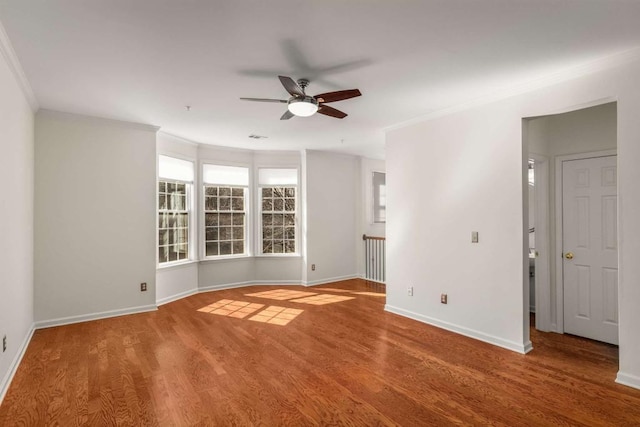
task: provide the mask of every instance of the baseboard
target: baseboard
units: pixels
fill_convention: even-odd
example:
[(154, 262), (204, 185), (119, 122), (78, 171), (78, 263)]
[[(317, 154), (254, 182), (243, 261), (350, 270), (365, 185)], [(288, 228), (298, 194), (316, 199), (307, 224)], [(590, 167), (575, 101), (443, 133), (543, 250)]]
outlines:
[(142, 306), (133, 307), (102, 312), (54, 319), (35, 322), (35, 329), (40, 329), (77, 323), (108, 318), (157, 310), (157, 306), (154, 304)]
[(252, 286), (259, 286), (263, 285), (266, 286), (281, 285), (285, 286), (296, 285), (301, 285), (301, 282), (296, 280), (280, 280), (276, 281), (272, 280), (264, 280), (262, 281), (250, 281), (230, 283), (224, 284), (204, 286), (199, 286), (197, 292), (209, 292), (213, 291), (229, 289)]
[(617, 376), (615, 382), (619, 384), (623, 385), (637, 389), (640, 389), (640, 377), (634, 375), (628, 374), (618, 371)]
[(32, 324), (30, 329), (26, 335), (17, 352), (11, 364), (7, 373), (0, 384), (0, 404), (2, 404), (3, 400), (17, 370), (18, 366), (19, 366), (28, 346), (35, 330), (35, 324)]
[(356, 274), (354, 275), (348, 275), (329, 278), (322, 279), (311, 281), (302, 282), (302, 285), (307, 287), (312, 286), (322, 285), (324, 284), (347, 280), (358, 278), (360, 278), (360, 276)]
[(188, 297), (195, 294), (199, 292), (199, 290), (197, 289), (193, 289), (186, 291), (176, 294), (163, 298), (160, 299), (156, 301), (156, 305), (159, 306), (184, 298)]
[(389, 305), (385, 305), (385, 311), (400, 315), (418, 321), (469, 337), (519, 353), (524, 354), (532, 349), (531, 342), (523, 344), (507, 340), (478, 331), (423, 315)]

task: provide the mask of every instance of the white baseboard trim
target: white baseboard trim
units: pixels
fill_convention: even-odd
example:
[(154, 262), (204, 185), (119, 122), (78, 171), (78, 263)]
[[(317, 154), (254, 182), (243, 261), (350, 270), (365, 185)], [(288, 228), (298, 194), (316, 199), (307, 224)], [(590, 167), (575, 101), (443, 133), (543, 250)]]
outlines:
[(312, 286), (320, 285), (330, 283), (358, 278), (360, 278), (360, 276), (356, 274), (354, 275), (348, 275), (329, 278), (314, 280), (315, 281), (310, 281), (302, 282), (302, 285), (307, 287)]
[(102, 312), (73, 316), (35, 322), (35, 328), (40, 329), (71, 324), (107, 318), (152, 311), (157, 310), (157, 306), (154, 304), (142, 306), (133, 307)]
[(198, 293), (229, 289), (252, 286), (266, 286), (281, 285), (286, 286), (297, 285), (301, 285), (301, 282), (297, 280), (265, 280), (261, 281), (251, 281), (239, 282), (223, 284), (204, 286), (198, 286)]
[(10, 366), (8, 371), (0, 384), (0, 403), (1, 405), (16, 372), (18, 367), (20, 364), (32, 337), (35, 330), (35, 324), (32, 324), (30, 329), (23, 340)]
[(188, 297), (195, 294), (199, 292), (199, 290), (197, 289), (193, 289), (186, 291), (156, 300), (156, 305), (159, 306), (178, 300), (184, 298)]
[(424, 323), (434, 326), (494, 345), (519, 353), (524, 354), (532, 349), (531, 342), (523, 344), (507, 340), (478, 331), (454, 324), (426, 316), (396, 307), (385, 304), (385, 311), (400, 315)]
[(622, 372), (623, 371), (618, 371), (617, 376), (615, 382), (619, 384), (623, 385), (637, 389), (640, 389), (640, 377)]

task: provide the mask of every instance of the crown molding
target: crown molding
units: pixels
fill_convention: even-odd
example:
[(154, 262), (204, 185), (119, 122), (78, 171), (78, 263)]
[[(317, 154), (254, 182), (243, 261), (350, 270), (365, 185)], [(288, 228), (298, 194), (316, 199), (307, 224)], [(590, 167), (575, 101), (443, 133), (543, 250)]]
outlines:
[(640, 60), (640, 47), (629, 50), (623, 51), (605, 57), (556, 72), (537, 79), (504, 88), (486, 96), (460, 104), (434, 111), (400, 123), (383, 128), (385, 132), (396, 130), (415, 124), (467, 110), (540, 89), (588, 75), (625, 65)]
[(92, 123), (116, 127), (158, 132), (161, 127), (152, 125), (140, 123), (125, 121), (115, 119), (98, 117), (60, 111), (44, 109), (39, 109), (38, 114), (39, 116), (56, 118), (60, 120), (84, 122)]
[(203, 144), (204, 143), (197, 142), (181, 136), (164, 131), (160, 130), (159, 129), (158, 133), (163, 135), (166, 137), (172, 138), (176, 140), (178, 140), (178, 142), (196, 147)]
[(0, 21), (0, 52), (5, 59), (9, 68), (14, 76), (31, 108), (34, 113), (39, 110), (39, 104), (34, 94), (33, 90), (19, 61), (4, 27)]

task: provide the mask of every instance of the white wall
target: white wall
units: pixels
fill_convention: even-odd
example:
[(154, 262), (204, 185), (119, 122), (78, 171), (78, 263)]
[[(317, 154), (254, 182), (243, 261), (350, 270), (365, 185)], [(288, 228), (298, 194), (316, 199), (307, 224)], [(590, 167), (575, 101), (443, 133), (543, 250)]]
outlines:
[[(40, 325), (45, 325), (94, 317), (155, 308), (156, 196), (156, 129), (146, 126), (41, 110), (36, 117), (35, 142), (35, 316)], [(148, 283), (148, 292), (140, 292), (140, 282)]]
[(615, 102), (569, 112), (529, 119), (523, 124), (528, 127), (528, 137), (529, 152), (545, 156), (549, 159), (550, 166), (549, 187), (549, 236), (550, 282), (551, 330), (556, 330), (557, 315), (556, 304), (557, 287), (556, 282), (556, 253), (556, 204), (555, 165), (557, 156), (616, 149), (617, 143), (617, 107)]
[[(526, 246), (526, 186), (524, 168), (528, 150), (522, 143), (522, 118), (573, 110), (611, 100), (618, 100), (619, 257), (620, 363), (618, 381), (640, 387), (640, 290), (636, 283), (640, 273), (640, 196), (637, 185), (640, 180), (640, 122), (637, 117), (640, 106), (640, 87), (637, 83), (640, 65), (637, 61), (603, 71), (599, 71), (528, 93), (390, 131), (387, 136), (387, 176), (389, 214), (387, 223), (388, 263), (387, 309), (407, 315), (518, 351), (526, 351), (529, 345), (528, 326), (528, 292), (521, 289), (529, 266), (524, 253)], [(470, 244), (471, 230), (480, 231), (480, 244)], [(449, 293), (449, 305), (439, 304), (440, 292)], [(414, 297), (407, 296), (406, 287), (411, 284), (415, 287)]]
[(564, 113), (532, 118), (526, 121), (529, 128), (529, 151), (533, 153), (548, 156), (556, 156), (612, 149), (616, 149), (617, 128), (617, 106), (614, 102), (604, 104)]
[(0, 247), (0, 346), (2, 337), (7, 336), (7, 351), (3, 353), (0, 348), (0, 403), (8, 386), (8, 382), (20, 356), (22, 350), (30, 336), (34, 319), (33, 308), (33, 179), (34, 172), (33, 157), (34, 143), (33, 128), (34, 116), (29, 105), (4, 56), (2, 40), (0, 40), (0, 153), (0, 181), (4, 185), (1, 193), (0, 226), (0, 233), (2, 240)]
[[(521, 133), (518, 126), (510, 126), (510, 107), (506, 105), (493, 105), (489, 108), (467, 111), (391, 132), (387, 139), (387, 309), (474, 336), (517, 351), (524, 351), (523, 328), (523, 246)], [(471, 244), (471, 231), (479, 231), (479, 243)], [(440, 303), (440, 293), (448, 294), (448, 306)], [(413, 296), (408, 296), (407, 289), (411, 285), (414, 289)], [(516, 141), (508, 145), (504, 141)]]
[[(172, 301), (178, 298), (187, 296), (197, 292), (198, 284), (198, 267), (197, 262), (198, 256), (197, 233), (197, 227), (194, 227), (190, 236), (191, 241), (197, 243), (190, 246), (190, 256), (192, 262), (175, 266), (157, 268), (156, 275), (156, 303), (163, 304)], [(197, 178), (198, 162), (198, 147), (195, 143), (158, 131), (156, 141), (157, 155), (163, 155), (177, 158), (193, 162), (195, 175), (194, 183), (192, 220), (193, 224), (198, 224), (199, 216), (197, 206), (199, 183)]]
[[(361, 190), (359, 161), (358, 157), (317, 151), (307, 150), (305, 154), (306, 200), (306, 284), (315, 284), (348, 278), (356, 277), (358, 273), (356, 244), (362, 240), (358, 233), (358, 217), (361, 213), (357, 209)], [(316, 270), (312, 271), (312, 264), (316, 264)]]

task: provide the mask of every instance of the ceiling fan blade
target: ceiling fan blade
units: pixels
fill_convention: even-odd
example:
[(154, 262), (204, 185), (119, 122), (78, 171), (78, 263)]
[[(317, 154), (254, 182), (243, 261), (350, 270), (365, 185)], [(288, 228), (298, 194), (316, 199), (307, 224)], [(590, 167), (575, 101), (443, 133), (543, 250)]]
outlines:
[(326, 105), (320, 105), (319, 110), (318, 108), (318, 113), (336, 118), (342, 119), (347, 116), (347, 114), (341, 111)]
[(273, 99), (253, 98), (240, 98), (240, 100), (250, 101), (261, 102), (281, 103), (286, 103), (289, 101), (285, 100)]
[(281, 116), (280, 120), (288, 120), (293, 117), (295, 115), (288, 110), (286, 110), (286, 112)]
[(282, 84), (289, 94), (293, 96), (297, 96), (304, 97), (305, 95), (300, 87), (294, 80), (289, 77), (285, 76), (278, 76)]
[(357, 89), (352, 89), (350, 90), (344, 90), (332, 92), (315, 95), (314, 98), (320, 102), (327, 103), (339, 101), (361, 96), (361, 92)]

